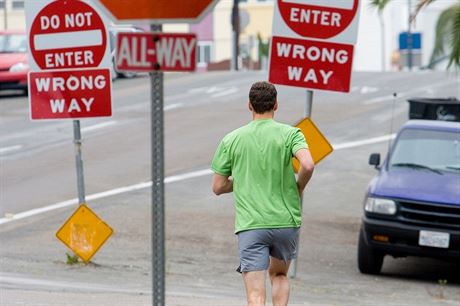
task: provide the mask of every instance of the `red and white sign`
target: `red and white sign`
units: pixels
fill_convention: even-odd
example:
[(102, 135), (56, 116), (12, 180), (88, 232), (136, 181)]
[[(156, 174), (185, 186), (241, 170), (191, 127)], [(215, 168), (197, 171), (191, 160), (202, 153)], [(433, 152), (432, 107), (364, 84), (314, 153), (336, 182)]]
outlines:
[(134, 22), (138, 21), (143, 22), (149, 21), (155, 23), (185, 23), (196, 22), (204, 16), (207, 11), (211, 10), (218, 0), (137, 0), (133, 1), (123, 0), (98, 0), (97, 2), (112, 16), (112, 20), (120, 22)]
[(356, 44), (359, 16), (359, 12), (360, 0), (276, 0), (273, 21), (273, 36), (301, 38), (326, 39), (331, 42), (351, 44)]
[(131, 32), (127, 33), (118, 33), (117, 38), (116, 69), (120, 71), (136, 71), (145, 72), (157, 70), (160, 71), (194, 71), (196, 66), (196, 48), (197, 40), (195, 34), (152, 33), (142, 33)]
[(88, 3), (76, 0), (68, 1), (69, 0), (45, 1), (27, 1), (26, 6), (30, 51), (32, 60), (31, 67), (32, 71), (61, 69), (82, 68), (108, 67), (110, 63), (110, 51), (108, 47), (108, 36), (104, 21), (95, 9)]
[(357, 37), (357, 30), (359, 15), (359, 0), (276, 0), (273, 24), (273, 32), (270, 55), (269, 81), (273, 83), (313, 89), (346, 92), (350, 91), (350, 84), (354, 47)]
[[(293, 31), (302, 37), (306, 37), (324, 39), (329, 39), (339, 34), (348, 28), (355, 19), (359, 5), (359, 0), (309, 0), (305, 1), (297, 0), (278, 0), (278, 4), (279, 12), (285, 24)], [(353, 39), (347, 43), (352, 43), (356, 39), (356, 35), (352, 35)], [(356, 32), (356, 28), (352, 29)]]
[(353, 45), (338, 44), (334, 43), (309, 40), (303, 40), (281, 37), (273, 37), (271, 45), (271, 58), (269, 76), (269, 80), (273, 83), (292, 86), (344, 92), (349, 92), (353, 50)]
[(30, 72), (29, 76), (29, 88), (30, 112), (32, 120), (41, 119), (72, 119), (111, 116), (111, 82), (110, 71), (107, 69), (88, 69), (86, 70), (60, 71)]
[(31, 115), (31, 119), (55, 119), (111, 116), (111, 73), (109, 68), (112, 64), (105, 19), (98, 12), (92, 5), (90, 1), (70, 0), (37, 0), (35, 1), (26, 1), (26, 16), (27, 30), (29, 37), (29, 62), (31, 70), (29, 74), (29, 95)]

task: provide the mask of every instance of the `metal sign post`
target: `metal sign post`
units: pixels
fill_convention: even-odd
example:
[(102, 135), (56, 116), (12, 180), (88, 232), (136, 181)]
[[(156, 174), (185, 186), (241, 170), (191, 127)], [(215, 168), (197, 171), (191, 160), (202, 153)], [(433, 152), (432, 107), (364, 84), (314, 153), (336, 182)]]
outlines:
[(412, 5), (411, 0), (408, 0), (408, 22), (407, 41), (407, 65), (410, 72), (412, 70), (413, 62), (413, 54), (412, 50), (413, 45), (412, 28), (412, 22), (411, 18), (412, 14)]
[[(307, 90), (307, 97), (305, 106), (304, 111), (304, 117), (308, 117), (309, 118), (311, 117), (312, 109), (313, 95), (313, 91), (311, 90)], [(294, 278), (296, 277), (297, 267), (297, 258), (292, 261), (292, 267), (289, 271), (288, 273), (289, 278)], [(297, 257), (298, 259), (300, 247), (300, 234), (299, 232), (299, 237), (297, 243)], [(301, 212), (303, 209), (303, 196), (300, 200)]]
[[(164, 73), (160, 71), (150, 72), (151, 84), (151, 125), (152, 131), (151, 135), (152, 167), (152, 271), (153, 301), (153, 306), (165, 306), (165, 219), (164, 190), (164, 125), (163, 100), (164, 94), (163, 90), (164, 86)], [(155, 32), (161, 32), (162, 28), (161, 24), (151, 25), (151, 30)]]
[(3, 15), (4, 19), (4, 29), (7, 30), (8, 30), (8, 3), (4, 2), (4, 17)]
[(232, 27), (232, 52), (231, 65), (230, 70), (237, 71), (238, 71), (239, 63), (238, 64), (239, 58), (239, 43), (240, 27), (240, 23), (239, 0), (234, 0), (232, 11), (231, 19)]
[(313, 95), (313, 91), (311, 90), (307, 90), (307, 97), (304, 112), (304, 117), (308, 117), (309, 118), (311, 117), (312, 109)]
[(74, 140), (75, 150), (76, 169), (77, 177), (78, 196), (79, 204), (85, 203), (85, 190), (84, 181), (83, 166), (83, 162), (81, 152), (81, 148), (82, 142), (81, 138), (80, 121), (78, 120), (74, 120), (73, 123)]

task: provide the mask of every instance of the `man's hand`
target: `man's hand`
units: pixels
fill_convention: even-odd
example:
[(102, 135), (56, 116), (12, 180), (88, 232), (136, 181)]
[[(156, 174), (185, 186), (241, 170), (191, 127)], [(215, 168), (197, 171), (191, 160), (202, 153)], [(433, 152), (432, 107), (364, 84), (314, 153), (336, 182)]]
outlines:
[(215, 173), (212, 180), (212, 189), (215, 194), (218, 195), (226, 193), (229, 193), (233, 191), (233, 181), (230, 177), (221, 175), (216, 173)]
[(300, 164), (300, 168), (298, 174), (297, 183), (297, 187), (299, 192), (299, 196), (302, 197), (305, 187), (311, 178), (314, 170), (314, 163), (309, 150), (307, 149), (299, 149), (295, 154), (295, 155), (298, 160)]

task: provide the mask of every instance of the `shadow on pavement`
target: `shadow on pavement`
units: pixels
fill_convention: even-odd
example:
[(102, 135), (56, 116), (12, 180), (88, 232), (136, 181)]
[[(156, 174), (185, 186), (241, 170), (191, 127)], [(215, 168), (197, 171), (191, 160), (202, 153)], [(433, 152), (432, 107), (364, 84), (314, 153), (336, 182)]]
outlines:
[(416, 258), (412, 257), (395, 259), (390, 257), (386, 257), (382, 271), (381, 276), (386, 277), (402, 278), (403, 279), (424, 281), (432, 283), (432, 282), (442, 284), (451, 284), (460, 285), (460, 263), (451, 261), (447, 261), (425, 258)]

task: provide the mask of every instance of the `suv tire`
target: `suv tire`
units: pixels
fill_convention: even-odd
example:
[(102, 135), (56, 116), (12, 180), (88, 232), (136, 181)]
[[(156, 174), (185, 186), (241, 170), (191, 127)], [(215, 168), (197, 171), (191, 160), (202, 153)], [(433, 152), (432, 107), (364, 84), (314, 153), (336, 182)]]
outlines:
[(358, 267), (361, 273), (375, 275), (380, 273), (383, 264), (384, 254), (376, 250), (367, 244), (364, 237), (364, 232), (362, 228), (359, 235), (358, 250)]

